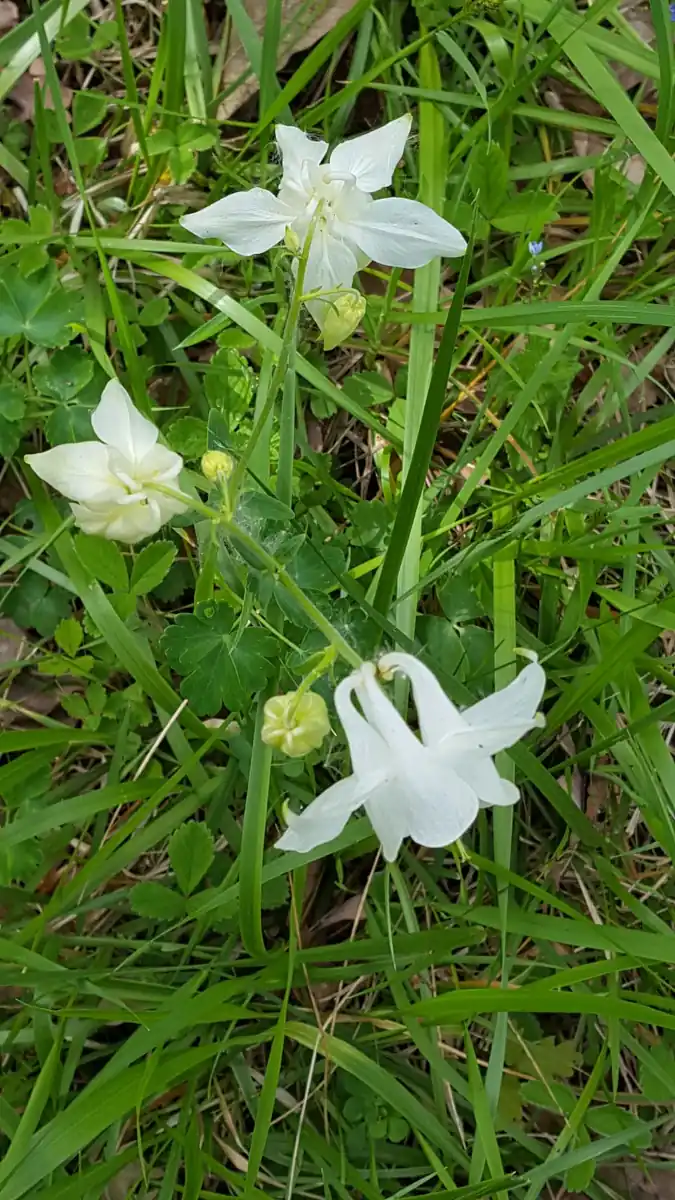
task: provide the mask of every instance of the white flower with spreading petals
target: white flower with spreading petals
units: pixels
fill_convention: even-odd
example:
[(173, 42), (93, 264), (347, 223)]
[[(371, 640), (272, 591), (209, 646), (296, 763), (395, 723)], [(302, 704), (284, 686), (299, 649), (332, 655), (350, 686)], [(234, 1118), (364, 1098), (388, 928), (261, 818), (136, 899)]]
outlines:
[(467, 247), (464, 237), (434, 210), (415, 200), (394, 198), (373, 199), (371, 193), (391, 185), (394, 168), (401, 157), (412, 125), (408, 114), (366, 134), (336, 146), (327, 164), (323, 162), (328, 146), (324, 140), (313, 140), (294, 126), (276, 126), (276, 138), (284, 165), (278, 196), (258, 187), (226, 196), (199, 212), (181, 218), (181, 224), (200, 238), (216, 237), (240, 255), (256, 255), (281, 242), (288, 226), (302, 243), (320, 206), (310, 248), (304, 283), (304, 293), (320, 291), (328, 294), (326, 299), (308, 303), (316, 322), (321, 326), (337, 288), (349, 288), (357, 270), (372, 259), (386, 266), (414, 268), (425, 265), (437, 256), (460, 257)]
[(73, 502), (71, 508), (77, 524), (84, 532), (128, 543), (134, 543), (155, 533), (174, 515), (186, 511), (187, 505), (158, 491), (158, 487), (178, 488), (178, 477), (184, 463), (180, 455), (159, 444), (157, 428), (135, 408), (127, 392), (118, 381), (111, 381), (105, 386), (100, 402), (90, 417), (94, 432), (100, 440), (58, 445), (45, 452), (26, 455), (25, 460), (37, 475)]
[[(335, 705), (348, 739), (354, 774), (329, 787), (299, 815), (288, 813), (288, 828), (276, 845), (283, 850), (306, 852), (333, 839), (342, 831), (350, 815), (363, 805), (382, 846), (385, 859), (393, 862), (406, 835), (428, 847), (446, 846), (461, 837), (474, 821), (481, 806), (512, 805), (520, 796), (517, 788), (499, 775), (491, 756), (513, 744), (543, 720), (537, 711), (545, 686), (545, 673), (536, 661), (529, 664), (509, 686), (460, 712), (445, 694), (432, 672), (414, 657), (403, 653), (389, 653), (378, 661), (380, 674), (403, 673), (411, 681), (422, 737), (415, 736), (377, 682), (375, 665), (367, 663), (347, 677), (335, 691)], [(352, 702), (355, 694), (363, 712)]]

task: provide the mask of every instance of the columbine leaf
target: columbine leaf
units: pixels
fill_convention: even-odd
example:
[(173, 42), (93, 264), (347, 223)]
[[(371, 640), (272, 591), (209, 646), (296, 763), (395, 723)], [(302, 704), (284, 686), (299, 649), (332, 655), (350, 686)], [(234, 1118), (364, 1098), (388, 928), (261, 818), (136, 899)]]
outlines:
[(68, 400), (82, 390), (93, 377), (95, 361), (78, 346), (70, 346), (54, 353), (46, 363), (36, 366), (33, 375), (34, 382), (41, 393), (60, 400)]
[(26, 278), (14, 267), (5, 268), (0, 277), (0, 337), (23, 335), (33, 344), (50, 347), (63, 346), (75, 336), (69, 325), (77, 317), (78, 299), (73, 293), (67, 291), (58, 284), (53, 263)]
[(581, 1058), (574, 1042), (569, 1040), (557, 1042), (553, 1035), (529, 1044), (515, 1040), (507, 1042), (507, 1063), (513, 1068), (524, 1073), (534, 1074), (532, 1064), (536, 1062), (537, 1070), (545, 1080), (568, 1079), (580, 1068)]
[(345, 570), (345, 556), (339, 547), (331, 545), (322, 545), (316, 549), (309, 543), (305, 542), (294, 556), (289, 566), (289, 572), (303, 590), (312, 591), (327, 592), (336, 587), (339, 575)]
[(170, 448), (189, 460), (200, 458), (206, 452), (208, 444), (208, 428), (206, 422), (196, 417), (185, 417), (177, 420), (170, 426), (167, 432), (167, 440)]
[(24, 416), (25, 404), (25, 392), (21, 385), (11, 376), (7, 375), (0, 380), (0, 415), (6, 422), (14, 422), (19, 420)]
[(214, 841), (210, 829), (202, 822), (190, 821), (176, 829), (169, 842), (169, 858), (182, 892), (186, 896), (191, 894), (205, 875), (214, 859)]
[(0, 412), (0, 456), (8, 459), (16, 452), (21, 440), (21, 429), (19, 425), (12, 421), (7, 420)]
[(15, 588), (7, 593), (4, 603), (4, 615), (10, 616), (23, 629), (35, 628), (42, 637), (52, 637), (61, 620), (69, 617), (71, 613), (69, 594), (59, 587), (39, 576), (29, 572), (21, 580)]
[(248, 409), (252, 399), (254, 387), (254, 376), (246, 358), (233, 349), (224, 348), (216, 352), (207, 367), (204, 378), (205, 391), (210, 405), (225, 414), (231, 425), (236, 424), (238, 420)]
[(272, 672), (271, 658), (277, 653), (277, 640), (262, 630), (250, 626), (241, 630), (234, 628), (235, 615), (225, 602), (207, 602), (198, 606), (195, 615), (180, 615), (163, 636), (162, 642), (168, 662), (183, 678), (181, 694), (188, 699), (194, 712), (200, 715), (215, 715), (223, 706), (232, 711), (238, 711), (250, 705), (252, 695), (264, 687)]
[(51, 446), (82, 441), (92, 440), (93, 434), (91, 423), (91, 415), (92, 409), (80, 403), (67, 405), (63, 404), (53, 410), (45, 422), (45, 433), (48, 441)]

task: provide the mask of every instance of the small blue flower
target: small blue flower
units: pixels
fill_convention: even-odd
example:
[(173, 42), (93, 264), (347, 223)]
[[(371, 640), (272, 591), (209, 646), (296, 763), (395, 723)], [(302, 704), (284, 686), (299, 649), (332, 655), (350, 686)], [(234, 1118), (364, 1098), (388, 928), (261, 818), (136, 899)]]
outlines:
[(675, 2), (669, 5), (669, 9), (671, 21), (675, 22)]
[[(544, 245), (544, 241), (530, 241), (528, 244), (528, 249), (531, 255), (536, 257), (543, 251)], [(672, 6), (675, 7), (675, 4)]]

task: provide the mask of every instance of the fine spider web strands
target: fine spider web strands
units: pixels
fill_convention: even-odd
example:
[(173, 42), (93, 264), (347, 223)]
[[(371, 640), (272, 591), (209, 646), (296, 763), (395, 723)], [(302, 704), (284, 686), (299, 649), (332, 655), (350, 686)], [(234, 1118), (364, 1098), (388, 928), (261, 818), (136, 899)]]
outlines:
[(0, 813), (0, 1200), (417, 1197), (631, 1200), (672, 1193), (670, 1121), (675, 1082), (673, 863), (675, 852), (674, 678), (675, 314), (672, 283), (674, 62), (672, 5), (408, 0), (137, 5), (0, 1), (0, 449), (2, 453)]

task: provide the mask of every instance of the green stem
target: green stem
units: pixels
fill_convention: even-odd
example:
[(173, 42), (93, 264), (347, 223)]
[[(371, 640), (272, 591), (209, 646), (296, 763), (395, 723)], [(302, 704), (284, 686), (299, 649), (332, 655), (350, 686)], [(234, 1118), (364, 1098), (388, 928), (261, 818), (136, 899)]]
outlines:
[(280, 434), (279, 457), (277, 470), (276, 491), (277, 498), (290, 509), (292, 505), (293, 495), (293, 462), (295, 450), (296, 427), (295, 420), (296, 387), (295, 356), (297, 329), (293, 328), (290, 332), (291, 340), (288, 356), (288, 367), (283, 380), (283, 384), (280, 419)]
[(292, 350), (295, 344), (298, 320), (303, 299), (303, 286), (312, 238), (322, 205), (318, 204), (303, 245), (282, 337), (282, 344), (278, 360), (264, 405), (256, 420), (246, 448), (230, 480), (230, 492), (232, 508), (236, 508), (236, 498), (242, 485), (246, 470), (259, 439), (263, 433), (280, 387), (286, 375)]
[(267, 956), (263, 935), (261, 902), (263, 857), (268, 810), (268, 802), (272, 757), (272, 749), (264, 743), (261, 736), (264, 722), (264, 706), (267, 693), (263, 693), (258, 700), (242, 832), (240, 871), (242, 903), (240, 907), (240, 930), (244, 946), (250, 955), (257, 958)]
[(303, 679), (299, 685), (295, 693), (295, 699), (289, 709), (289, 719), (292, 719), (303, 696), (310, 691), (313, 684), (316, 680), (323, 676), (332, 665), (336, 656), (336, 651), (335, 647), (331, 645), (326, 650), (321, 657), (319, 662)]

